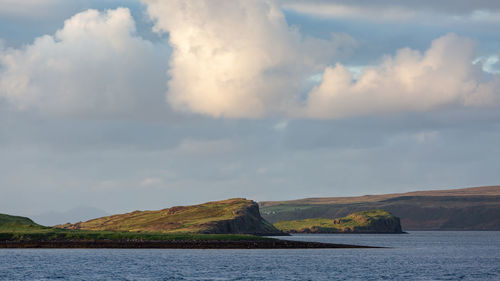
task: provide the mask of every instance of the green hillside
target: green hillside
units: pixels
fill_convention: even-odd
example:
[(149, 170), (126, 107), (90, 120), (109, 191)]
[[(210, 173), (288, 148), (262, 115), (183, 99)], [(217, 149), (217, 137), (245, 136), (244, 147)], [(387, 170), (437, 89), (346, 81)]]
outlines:
[(238, 198), (220, 201), (210, 202), (204, 204), (189, 206), (181, 206), (155, 211), (136, 211), (129, 213), (104, 217), (74, 224), (68, 224), (56, 226), (63, 229), (84, 230), (98, 230), (117, 231), (140, 232), (175, 233), (193, 233), (216, 234), (226, 234), (230, 233), (239, 234), (255, 234), (272, 235), (283, 234), (271, 224), (262, 218), (259, 211), (259, 206), (254, 201)]
[(301, 220), (281, 221), (274, 224), (275, 227), (287, 233), (402, 233), (402, 231), (399, 219), (388, 212), (383, 210), (371, 210), (354, 213), (342, 218), (335, 219), (319, 218), (314, 218)]
[(48, 228), (37, 224), (27, 217), (15, 216), (4, 214), (0, 214), (0, 232), (23, 231), (34, 231), (46, 229)]

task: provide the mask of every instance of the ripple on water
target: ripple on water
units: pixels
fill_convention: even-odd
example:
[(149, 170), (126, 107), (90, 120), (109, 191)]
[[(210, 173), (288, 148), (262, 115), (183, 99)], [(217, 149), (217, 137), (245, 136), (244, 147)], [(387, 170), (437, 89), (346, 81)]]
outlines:
[(240, 250), (118, 249), (6, 249), (0, 250), (0, 280), (460, 280), (500, 280), (500, 232), (412, 232), (407, 235), (300, 235), (286, 238), (296, 240), (356, 244), (394, 247), (389, 249), (324, 249), (262, 250)]

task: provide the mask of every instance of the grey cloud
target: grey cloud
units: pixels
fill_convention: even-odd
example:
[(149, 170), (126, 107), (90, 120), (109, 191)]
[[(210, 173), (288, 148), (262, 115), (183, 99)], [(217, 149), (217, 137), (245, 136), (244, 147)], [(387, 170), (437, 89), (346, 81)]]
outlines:
[(372, 1), (356, 0), (345, 2), (347, 1), (333, 0), (314, 0), (310, 1), (300, 0), (286, 0), (281, 2), (283, 6), (297, 4), (319, 5), (338, 4), (356, 7), (363, 7), (368, 9), (381, 7), (384, 8), (397, 7), (405, 9), (420, 9), (434, 11), (442, 13), (455, 14), (469, 14), (477, 10), (496, 11), (500, 10), (500, 4), (498, 1), (484, 0), (471, 1), (467, 0), (448, 0), (436, 1), (432, 0), (410, 1), (388, 0), (378, 0)]
[[(32, 214), (53, 209), (54, 204), (61, 210), (70, 209), (74, 204), (94, 206), (112, 213), (137, 209), (158, 209), (174, 205), (200, 202), (235, 196), (245, 196), (257, 200), (290, 199), (311, 196), (333, 196), (403, 191), (416, 189), (487, 184), (494, 184), (498, 177), (495, 164), (500, 154), (497, 144), (500, 140), (498, 112), (469, 112), (467, 116), (462, 111), (427, 115), (413, 114), (396, 118), (359, 118), (340, 120), (289, 120), (286, 127), (279, 131), (273, 130), (277, 120), (228, 120), (200, 119), (195, 122), (154, 124), (144, 121), (136, 124), (120, 121), (110, 122), (39, 120), (40, 129), (29, 132), (37, 121), (20, 122), (16, 117), (17, 130), (1, 129), (2, 134), (9, 132), (10, 142), (2, 142), (0, 168), (4, 175), (0, 180), (3, 195), (0, 200), (3, 212)], [(19, 191), (26, 195), (18, 200), (12, 200)], [(113, 203), (106, 199), (113, 195)]]
[[(79, 205), (92, 206), (113, 214), (138, 209), (159, 209), (175, 205), (190, 204), (232, 197), (246, 197), (256, 200), (280, 200), (314, 196), (343, 196), (494, 184), (500, 180), (497, 163), (500, 156), (500, 115), (498, 108), (450, 106), (426, 112), (401, 112), (365, 117), (356, 116), (331, 120), (296, 119), (285, 116), (275, 116), (252, 120), (240, 119), (208, 118), (191, 114), (165, 114), (166, 72), (169, 50), (149, 58), (142, 69), (145, 77), (151, 64), (155, 76), (119, 80), (132, 72), (113, 60), (107, 62), (116, 67), (103, 68), (125, 76), (104, 75), (108, 79), (116, 78), (126, 86), (137, 81), (140, 85), (129, 88), (148, 100), (119, 105), (117, 110), (106, 115), (102, 107), (81, 110), (78, 103), (70, 102), (70, 114), (54, 114), (39, 109), (44, 103), (32, 102), (31, 109), (17, 110), (7, 98), (0, 99), (0, 189), (0, 212), (29, 215), (51, 210), (64, 211)], [(423, 52), (432, 40), (454, 29), (476, 39), (481, 47), (486, 44), (493, 46), (483, 56), (499, 53), (495, 25), (422, 27), (416, 23), (406, 23), (395, 27), (382, 23), (367, 24), (360, 21), (329, 21), (285, 12), (286, 26), (310, 41), (302, 47), (327, 58), (330, 54), (323, 52), (333, 32), (349, 43), (343, 51), (343, 64), (355, 63), (346, 58), (355, 40), (357, 64), (365, 65), (406, 46)], [(154, 50), (168, 36), (145, 38), (139, 29), (135, 34), (125, 27), (119, 38), (139, 42), (128, 55), (152, 46)], [(18, 46), (14, 47), (24, 59), (28, 58), (28, 48), (41, 50), (42, 44), (30, 41), (26, 50)], [(313, 67), (312, 75), (321, 72), (326, 64), (335, 63), (335, 57), (328, 61), (315, 59), (319, 67)], [(270, 72), (285, 76), (290, 73), (286, 63), (272, 68)], [(85, 84), (81, 92), (98, 101), (99, 97), (85, 91), (94, 89), (94, 85)], [(112, 2), (94, 1), (92, 7), (102, 9)], [(100, 53), (83, 50), (66, 55), (95, 55)], [(122, 23), (138, 22), (139, 16), (136, 8), (133, 21), (128, 15)], [(40, 33), (55, 38), (54, 32), (62, 26), (62, 19), (52, 31)], [(310, 40), (316, 37), (324, 38), (320, 41)], [(74, 65), (79, 66), (80, 61), (74, 60)], [(415, 1), (409, 5), (422, 5)]]

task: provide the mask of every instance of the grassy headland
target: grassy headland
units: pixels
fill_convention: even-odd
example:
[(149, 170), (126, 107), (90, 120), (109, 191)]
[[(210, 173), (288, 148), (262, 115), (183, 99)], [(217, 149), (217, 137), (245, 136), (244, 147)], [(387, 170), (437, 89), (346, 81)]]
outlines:
[(137, 232), (115, 231), (103, 231), (81, 230), (63, 229), (38, 225), (30, 219), (25, 217), (15, 216), (0, 214), (0, 240), (56, 240), (60, 239), (71, 240), (98, 240), (102, 239), (111, 240), (148, 240), (152, 241), (175, 240), (253, 240), (270, 239), (268, 238), (245, 234), (207, 234), (185, 233), (173, 233), (169, 234), (157, 232)]
[(289, 233), (402, 233), (402, 231), (399, 219), (388, 212), (383, 210), (371, 210), (354, 213), (342, 218), (335, 219), (319, 218), (314, 218), (301, 220), (283, 221), (275, 223), (274, 226), (283, 231)]
[(180, 206), (154, 211), (136, 211), (125, 214), (121, 214), (99, 218), (74, 224), (59, 225), (57, 228), (78, 230), (111, 231), (142, 232), (173, 233), (223, 234), (247, 234), (270, 235), (278, 235), (283, 234), (271, 224), (261, 217), (258, 204), (253, 201), (240, 198), (235, 198), (221, 201), (210, 202), (202, 204), (189, 206)]

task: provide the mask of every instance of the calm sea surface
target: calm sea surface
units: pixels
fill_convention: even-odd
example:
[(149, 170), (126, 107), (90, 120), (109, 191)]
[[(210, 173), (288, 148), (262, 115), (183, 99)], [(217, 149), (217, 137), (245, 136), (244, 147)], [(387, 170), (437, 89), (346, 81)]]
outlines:
[(298, 240), (356, 244), (393, 247), (389, 249), (322, 249), (300, 250), (129, 250), (107, 249), (34, 249), (0, 249), (0, 280), (500, 280), (500, 232), (412, 232), (407, 235), (299, 235), (286, 238)]

